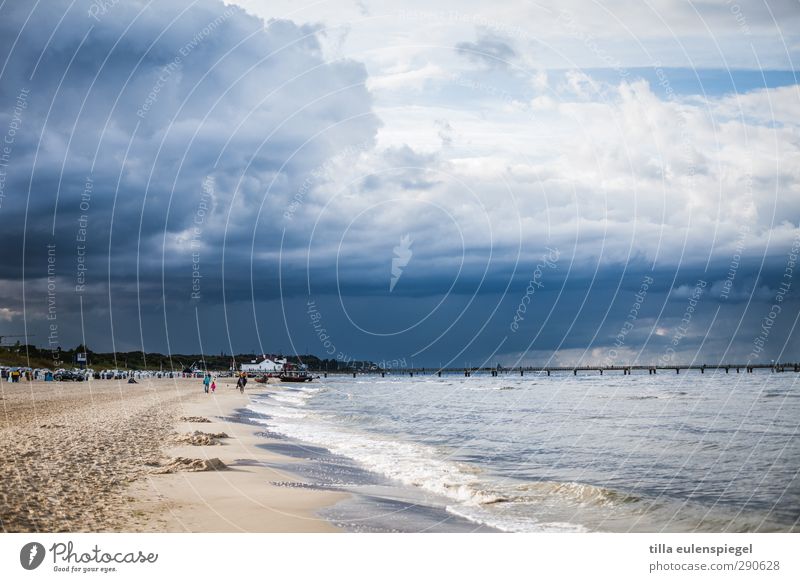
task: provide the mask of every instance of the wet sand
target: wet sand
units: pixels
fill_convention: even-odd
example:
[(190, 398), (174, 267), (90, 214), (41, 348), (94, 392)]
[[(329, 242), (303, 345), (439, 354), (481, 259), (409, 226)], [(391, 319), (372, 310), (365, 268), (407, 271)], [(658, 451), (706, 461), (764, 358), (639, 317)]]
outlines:
[(206, 395), (198, 379), (145, 379), (134, 385), (121, 381), (0, 383), (0, 473), (4, 477), (0, 495), (0, 530), (10, 532), (122, 531), (193, 532), (246, 531), (250, 532), (337, 531), (333, 525), (315, 516), (317, 511), (345, 497), (340, 493), (292, 487), (298, 480), (291, 475), (264, 465), (300, 462), (259, 447), (268, 442), (263, 435), (264, 427), (249, 423), (238, 414), (249, 401), (234, 388), (232, 378), (218, 381), (217, 393)]

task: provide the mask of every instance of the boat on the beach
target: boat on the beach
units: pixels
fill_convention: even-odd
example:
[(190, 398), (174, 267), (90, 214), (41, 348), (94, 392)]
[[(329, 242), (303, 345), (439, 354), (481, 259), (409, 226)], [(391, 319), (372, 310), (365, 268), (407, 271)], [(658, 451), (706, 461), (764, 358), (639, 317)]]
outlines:
[(265, 384), (270, 383), (270, 380), (284, 382), (309, 382), (313, 380), (313, 376), (308, 372), (305, 365), (299, 365), (288, 362), (285, 359), (277, 360), (279, 366), (273, 367), (274, 362), (270, 360), (266, 359), (261, 364), (243, 365), (241, 367), (243, 372), (249, 375), (255, 376), (254, 381), (260, 384)]
[(313, 380), (313, 376), (304, 370), (289, 370), (280, 374), (279, 379), (280, 377), (281, 382), (310, 382)]

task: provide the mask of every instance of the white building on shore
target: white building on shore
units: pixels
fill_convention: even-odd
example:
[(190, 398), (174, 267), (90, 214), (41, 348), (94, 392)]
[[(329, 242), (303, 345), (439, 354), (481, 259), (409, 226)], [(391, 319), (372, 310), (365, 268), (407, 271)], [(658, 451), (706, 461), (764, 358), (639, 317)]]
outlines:
[(260, 362), (253, 360), (249, 363), (242, 363), (240, 367), (241, 371), (247, 373), (275, 373), (283, 371), (286, 360), (284, 359), (277, 359), (275, 360), (266, 357)]

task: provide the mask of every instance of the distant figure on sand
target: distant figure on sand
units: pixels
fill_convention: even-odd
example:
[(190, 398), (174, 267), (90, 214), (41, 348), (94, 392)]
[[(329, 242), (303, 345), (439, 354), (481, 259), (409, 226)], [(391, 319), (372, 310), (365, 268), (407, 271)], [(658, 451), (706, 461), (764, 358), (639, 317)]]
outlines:
[(247, 381), (247, 376), (245, 372), (241, 372), (238, 379), (237, 384), (238, 388), (239, 388), (241, 393), (244, 393), (244, 389), (246, 385)]
[(212, 379), (211, 384), (211, 389), (212, 393), (214, 393), (216, 389), (216, 384), (215, 380)]
[(206, 373), (206, 374), (203, 381), (205, 394), (209, 392), (209, 387), (211, 383), (211, 377), (210, 373)]

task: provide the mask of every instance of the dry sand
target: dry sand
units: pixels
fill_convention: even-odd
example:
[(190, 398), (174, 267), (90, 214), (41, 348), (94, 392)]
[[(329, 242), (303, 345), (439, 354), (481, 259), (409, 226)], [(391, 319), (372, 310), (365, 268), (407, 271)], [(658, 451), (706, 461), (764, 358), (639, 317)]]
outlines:
[(249, 399), (233, 387), (234, 380), (219, 381), (216, 394), (204, 394), (200, 379), (152, 379), (129, 385), (124, 381), (97, 380), (81, 383), (38, 382), (0, 383), (0, 529), (7, 532), (34, 531), (50, 532), (79, 531), (304, 532), (337, 531), (331, 524), (314, 516), (316, 511), (341, 499), (343, 494), (279, 485), (298, 481), (290, 475), (264, 466), (268, 462), (298, 462), (269, 452), (256, 445), (268, 442), (260, 433), (264, 428), (236, 421), (236, 410), (247, 405)]

